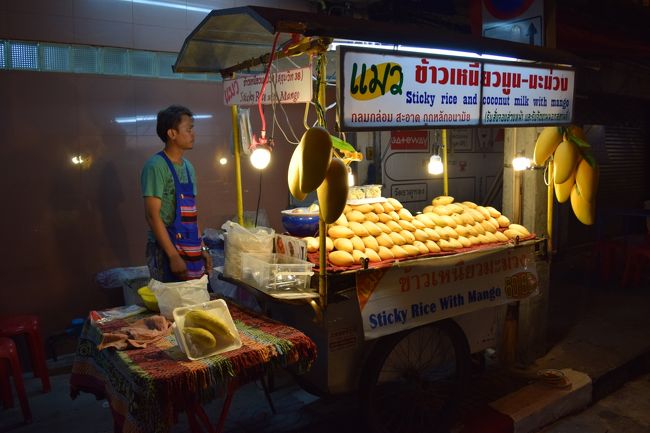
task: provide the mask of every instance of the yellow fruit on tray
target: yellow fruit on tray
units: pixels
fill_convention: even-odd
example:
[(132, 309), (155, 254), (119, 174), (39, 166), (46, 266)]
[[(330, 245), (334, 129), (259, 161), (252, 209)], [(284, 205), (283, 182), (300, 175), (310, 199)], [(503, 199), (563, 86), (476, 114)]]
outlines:
[(554, 152), (554, 183), (563, 183), (567, 181), (575, 169), (578, 161), (579, 153), (575, 145), (572, 142), (564, 140), (560, 144)]
[(201, 352), (212, 349), (216, 346), (216, 340), (213, 334), (209, 331), (203, 328), (195, 327), (191, 327), (185, 326), (183, 329), (183, 333), (187, 342), (191, 345), (197, 347)]
[(202, 328), (208, 331), (216, 338), (227, 338), (229, 339), (233, 337), (230, 330), (226, 324), (215, 315), (207, 311), (201, 310), (190, 310), (185, 316), (185, 330), (187, 327), (198, 328)]
[(454, 200), (454, 198), (450, 196), (438, 196), (432, 199), (432, 205), (434, 206), (451, 204)]
[(330, 261), (335, 265), (340, 266), (350, 266), (354, 264), (354, 260), (353, 256), (349, 252), (336, 250), (338, 251), (333, 251), (329, 253), (328, 257)]
[[(298, 146), (302, 148), (301, 153), (301, 158), (299, 166), (300, 180), (300, 190), (306, 194), (315, 190), (325, 180), (332, 157), (332, 143), (330, 135), (327, 130), (321, 127), (312, 127), (304, 133)], [(346, 189), (346, 200), (347, 198), (347, 187)]]
[(580, 222), (586, 225), (592, 225), (595, 219), (594, 216), (595, 211), (594, 204), (587, 201), (581, 194), (577, 184), (572, 189), (570, 198), (571, 200), (571, 205), (575, 215)]
[(137, 291), (140, 296), (141, 297), (146, 308), (151, 311), (158, 312), (160, 311), (156, 296), (155, 295), (148, 286), (142, 286)]
[(534, 151), (534, 163), (539, 166), (543, 165), (548, 158), (555, 152), (557, 147), (562, 141), (562, 135), (559, 127), (546, 127), (540, 134), (535, 144)]
[(317, 189), (317, 194), (320, 207), (321, 216), (326, 224), (330, 224), (336, 221), (342, 213), (346, 205), (348, 193), (348, 180), (346, 167), (342, 160), (334, 158), (329, 165), (325, 178)]
[(578, 185), (579, 191), (584, 199), (591, 203), (594, 201), (596, 195), (598, 183), (598, 171), (596, 167), (592, 167), (586, 159), (583, 159), (578, 166), (575, 177), (575, 183)]
[(575, 183), (575, 170), (571, 175), (568, 180), (563, 183), (559, 184), (554, 182), (554, 188), (555, 194), (559, 203), (563, 203), (567, 201), (571, 194), (572, 189)]

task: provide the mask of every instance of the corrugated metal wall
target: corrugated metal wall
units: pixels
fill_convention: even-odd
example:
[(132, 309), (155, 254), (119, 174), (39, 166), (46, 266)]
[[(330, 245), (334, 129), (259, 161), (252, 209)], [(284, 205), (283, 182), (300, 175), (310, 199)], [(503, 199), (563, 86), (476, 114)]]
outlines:
[(650, 199), (646, 196), (648, 186), (647, 169), (648, 148), (644, 131), (641, 127), (605, 126), (605, 149), (607, 153), (607, 161), (600, 161), (600, 176), (599, 199), (604, 200), (613, 207), (637, 207), (645, 200)]

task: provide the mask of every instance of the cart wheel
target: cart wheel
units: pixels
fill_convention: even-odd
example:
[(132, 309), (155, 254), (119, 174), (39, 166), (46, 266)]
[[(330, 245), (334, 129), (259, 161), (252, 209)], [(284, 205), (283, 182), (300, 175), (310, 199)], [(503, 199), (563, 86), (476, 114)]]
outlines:
[(360, 404), (370, 431), (374, 433), (398, 433), (447, 432), (456, 413), (461, 395), (468, 383), (471, 370), (471, 364), (469, 350), (463, 331), (451, 320), (445, 320), (382, 338), (371, 353), (360, 386)]

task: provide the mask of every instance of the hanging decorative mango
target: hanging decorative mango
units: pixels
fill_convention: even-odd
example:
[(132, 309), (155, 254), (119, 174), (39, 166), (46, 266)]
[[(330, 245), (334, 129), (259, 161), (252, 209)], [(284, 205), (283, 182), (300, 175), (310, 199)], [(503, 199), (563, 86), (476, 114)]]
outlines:
[(347, 170), (345, 164), (339, 158), (333, 158), (330, 163), (326, 175), (324, 179), (317, 189), (318, 200), (320, 208), (320, 213), (325, 223), (330, 224), (336, 221), (343, 212), (346, 205), (348, 193), (348, 187)]
[(327, 130), (321, 127), (312, 127), (305, 132), (302, 137), (297, 149), (300, 148), (299, 176), (299, 188), (305, 194), (312, 192), (322, 183), (326, 176), (332, 157), (332, 141), (330, 135)]

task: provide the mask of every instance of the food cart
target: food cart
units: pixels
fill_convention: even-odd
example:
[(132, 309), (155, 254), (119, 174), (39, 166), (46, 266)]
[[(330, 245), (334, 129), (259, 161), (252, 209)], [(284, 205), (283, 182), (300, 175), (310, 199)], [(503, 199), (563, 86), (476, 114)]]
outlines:
[[(320, 219), (318, 258), (310, 256), (318, 272), (307, 290), (297, 290), (288, 295), (264, 289), (241, 277), (228, 280), (253, 292), (267, 314), (304, 332), (318, 345), (318, 357), (310, 373), (298, 379), (305, 390), (319, 394), (359, 392), (362, 411), (373, 431), (426, 431), (445, 425), (469, 377), (470, 355), (496, 345), (496, 311), (501, 306), (539, 293), (536, 264), (548, 260), (546, 242), (529, 233), (518, 233), (508, 239), (420, 253), (371, 263), (367, 260), (343, 266), (334, 265), (326, 256), (328, 226)], [(318, 55), (316, 108), (322, 125), (325, 120), (325, 51), (337, 38), (393, 44), (392, 50), (382, 51), (386, 46), (339, 48), (336, 53), (338, 125), (341, 131), (357, 131), (462, 127), (567, 124), (571, 123), (574, 70), (557, 64), (573, 64), (571, 57), (563, 53), (499, 41), (480, 40), (462, 36), (335, 17), (256, 7), (212, 11), (187, 38), (175, 65), (175, 72), (220, 72), (224, 77), (281, 59), (291, 59), (292, 68), (299, 67), (300, 53)], [(427, 47), (434, 43), (450, 48), (492, 53), (534, 61), (520, 64), (398, 51), (396, 43)], [(351, 206), (382, 203), (391, 198), (380, 197), (375, 200), (356, 202)], [(400, 95), (409, 101), (397, 105), (384, 95)], [(224, 88), (229, 98), (238, 92), (235, 85)], [(237, 107), (233, 105), (233, 128), (238, 129)], [(238, 184), (238, 211), (242, 212), (241, 188)], [(239, 144), (235, 142), (235, 161), (239, 161)], [(446, 170), (443, 196), (447, 196)], [(443, 158), (446, 144), (443, 128)]]

